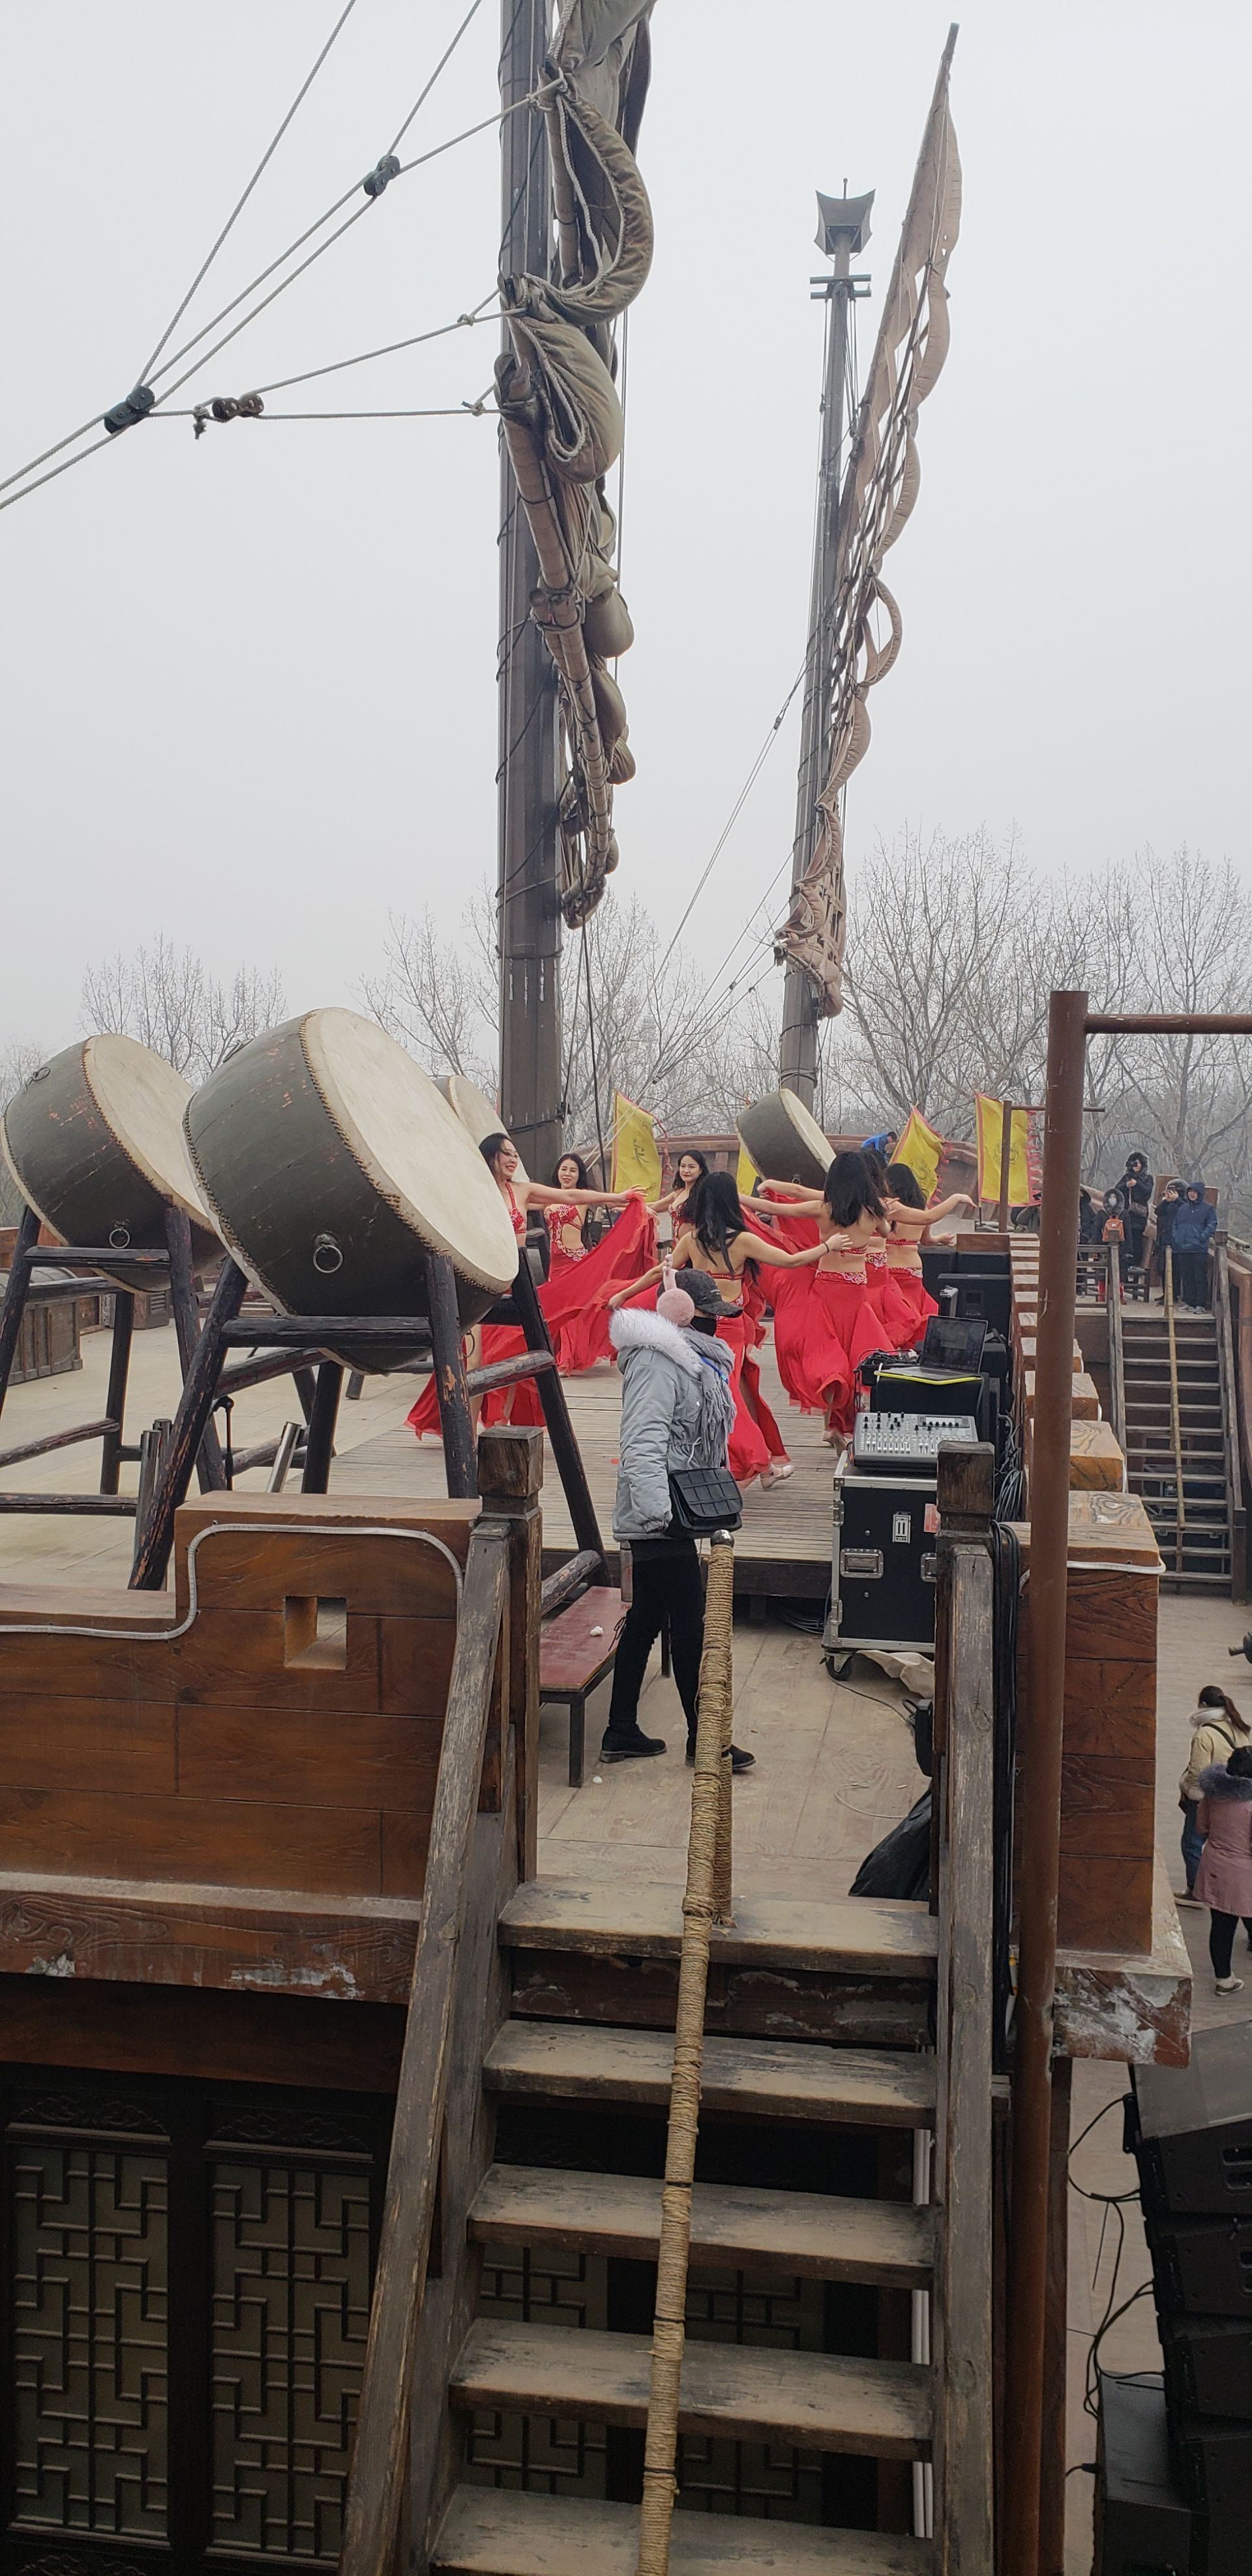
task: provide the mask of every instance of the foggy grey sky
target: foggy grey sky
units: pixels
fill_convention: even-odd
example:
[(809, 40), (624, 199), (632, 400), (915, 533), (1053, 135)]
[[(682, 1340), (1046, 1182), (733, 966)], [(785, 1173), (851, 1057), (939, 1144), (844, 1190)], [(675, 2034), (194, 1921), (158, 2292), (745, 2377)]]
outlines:
[[(1245, 140), (1252, 20), (1229, 0), (1179, 10), (1147, 0), (966, 0), (951, 93), (966, 182), (947, 369), (921, 417), (922, 496), (891, 567), (905, 622), (901, 660), (873, 698), (874, 742), (848, 793), (848, 864), (903, 823), (1018, 833), (1041, 867), (1087, 869), (1184, 840), (1245, 867), (1249, 152)], [(495, 853), (496, 427), (461, 419), (395, 423), (236, 423), (193, 442), (190, 420), (147, 423), (0, 517), (4, 730), (0, 778), (8, 896), (0, 961), (0, 1038), (60, 1046), (76, 1031), (83, 966), (162, 930), (220, 967), (280, 962), (291, 1007), (345, 1000), (379, 960), (389, 911), (431, 905), (449, 930)], [(656, 265), (632, 317), (622, 579), (639, 640), (621, 668), (639, 777), (618, 795), (619, 886), (674, 925), (804, 651), (821, 343), (813, 190), (877, 189), (860, 339), (867, 360), (950, 10), (924, 1), (656, 0), (654, 80), (639, 154), (657, 218)], [(8, 0), (3, 10), (5, 228), (0, 475), (127, 392), (337, 15), (336, 0)], [(499, 234), (497, 138), (491, 132), (395, 185), (350, 235), (174, 400), (229, 394), (452, 319), (492, 288)], [(362, 0), (186, 321), (185, 337), (383, 152), (462, 13), (465, 0)], [(711, 970), (791, 845), (795, 710), (686, 934)], [(494, 324), (272, 399), (271, 409), (456, 404), (489, 385), (498, 326)], [(403, 148), (422, 149), (493, 110), (498, 7), (488, 0)]]

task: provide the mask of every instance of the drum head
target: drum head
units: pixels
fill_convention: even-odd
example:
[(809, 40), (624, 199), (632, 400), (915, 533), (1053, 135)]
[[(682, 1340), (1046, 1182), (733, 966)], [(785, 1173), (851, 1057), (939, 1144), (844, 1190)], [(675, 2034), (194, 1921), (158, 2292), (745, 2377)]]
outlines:
[[(131, 1038), (111, 1031), (75, 1043), (38, 1069), (9, 1104), (2, 1125), (4, 1157), (26, 1201), (49, 1229), (69, 1245), (162, 1250), (166, 1209), (180, 1209), (192, 1222), (193, 1259), (202, 1264), (221, 1255), (213, 1222), (203, 1205), (186, 1151), (181, 1127), (191, 1089), (165, 1060)], [(106, 1273), (130, 1287), (152, 1285), (151, 1273), (130, 1272), (121, 1262)]]
[(743, 1110), (738, 1122), (738, 1134), (763, 1178), (797, 1183), (821, 1189), (832, 1159), (832, 1149), (823, 1131), (798, 1097), (786, 1087)]
[(310, 1012), (302, 1024), (302, 1041), (309, 1069), (327, 1111), (377, 1192), (420, 1240), (432, 1249), (449, 1254), (459, 1275), (497, 1296), (507, 1293), (517, 1272), (517, 1244), (502, 1195), (470, 1136), (435, 1084), (398, 1043), (374, 1022), (337, 1007)]
[(82, 1060), (88, 1085), (113, 1135), (140, 1172), (166, 1202), (182, 1209), (196, 1225), (213, 1232), (212, 1221), (198, 1191), (186, 1149), (182, 1123), (192, 1089), (166, 1060), (127, 1036), (103, 1032), (86, 1040)]
[[(500, 1115), (482, 1090), (465, 1075), (450, 1073), (443, 1077), (439, 1087), (456, 1115), (478, 1145), (489, 1135), (505, 1132)], [(519, 1155), (518, 1169), (514, 1179), (523, 1183), (529, 1178)]]

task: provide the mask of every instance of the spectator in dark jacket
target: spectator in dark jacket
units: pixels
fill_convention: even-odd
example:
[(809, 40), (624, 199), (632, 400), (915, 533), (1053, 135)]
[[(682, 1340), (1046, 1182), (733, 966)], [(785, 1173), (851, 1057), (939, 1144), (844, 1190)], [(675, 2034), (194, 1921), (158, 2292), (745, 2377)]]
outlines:
[(1090, 1244), (1100, 1240), (1101, 1222), (1088, 1189), (1082, 1188), (1079, 1192), (1079, 1244)]
[(1154, 1179), (1147, 1167), (1146, 1155), (1137, 1151), (1128, 1155), (1120, 1186), (1125, 1196), (1126, 1259), (1136, 1267), (1142, 1264), (1144, 1236), (1153, 1198)]
[(1166, 1262), (1169, 1258), (1174, 1224), (1180, 1197), (1179, 1184), (1171, 1179), (1163, 1185), (1161, 1196), (1156, 1205), (1154, 1221), (1154, 1239), (1151, 1263), (1151, 1274), (1159, 1280), (1164, 1295)]
[(1206, 1200), (1202, 1183), (1196, 1181), (1186, 1185), (1174, 1216), (1172, 1239), (1175, 1296), (1180, 1304), (1193, 1310), (1204, 1310), (1208, 1304), (1208, 1263), (1209, 1249), (1217, 1224), (1216, 1208)]

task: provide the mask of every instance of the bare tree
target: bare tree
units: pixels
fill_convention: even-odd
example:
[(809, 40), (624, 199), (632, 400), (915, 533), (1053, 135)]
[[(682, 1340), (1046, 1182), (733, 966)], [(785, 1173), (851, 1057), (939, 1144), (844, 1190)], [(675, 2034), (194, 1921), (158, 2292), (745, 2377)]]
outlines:
[[(32, 1041), (12, 1040), (0, 1047), (0, 1113), (8, 1105), (39, 1065), (45, 1061), (45, 1052)], [(0, 1224), (11, 1225), (19, 1221), (25, 1202), (10, 1174), (7, 1163), (0, 1156)]]
[[(1149, 847), (1130, 866), (1114, 872), (1099, 889), (1096, 928), (1100, 954), (1090, 960), (1090, 986), (1104, 1009), (1169, 1013), (1245, 1010), (1252, 977), (1252, 901), (1227, 860), (1214, 864), (1184, 847), (1162, 860)], [(1155, 1167), (1178, 1176), (1204, 1175), (1246, 1200), (1252, 1151), (1252, 1043), (1246, 1039), (1181, 1035), (1107, 1039), (1092, 1046), (1090, 1090), (1098, 1104), (1095, 1129), (1105, 1166), (1136, 1146), (1146, 1150)]]
[(372, 1015), (434, 1074), (455, 1071), (475, 1081), (493, 1098), (498, 1088), (497, 996), (498, 968), (494, 953), (494, 907), (485, 882), (477, 891), (468, 909), (468, 938), (459, 944), (440, 935), (428, 908), (419, 917), (391, 916), (382, 974), (362, 978), (361, 996)]
[(151, 947), (141, 945), (130, 957), (118, 954), (84, 975), (80, 1005), (84, 1025), (91, 1031), (111, 1031), (131, 1036), (165, 1058), (193, 1085), (203, 1081), (237, 1047), (282, 1017), (286, 1008), (282, 980), (276, 967), (265, 974), (255, 967), (240, 967), (226, 983), (209, 976), (196, 952), (186, 947), (178, 952), (162, 933)]

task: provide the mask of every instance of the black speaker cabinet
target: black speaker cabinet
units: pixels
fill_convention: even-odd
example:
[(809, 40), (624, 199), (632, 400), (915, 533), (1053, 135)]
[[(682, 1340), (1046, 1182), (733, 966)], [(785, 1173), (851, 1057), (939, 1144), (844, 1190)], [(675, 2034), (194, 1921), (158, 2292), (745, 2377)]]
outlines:
[(1094, 2576), (1192, 2576), (1192, 2518), (1189, 2506), (1175, 2481), (1169, 2454), (1163, 2384), (1159, 2375), (1122, 2380), (1099, 2373)]
[(1137, 2157), (1144, 2208), (1180, 2216), (1224, 2213), (1252, 2218), (1252, 2021), (1194, 2033), (1189, 2066), (1179, 2069), (1148, 2066), (1133, 2069), (1126, 2146)]
[(1158, 2314), (1164, 2360), (1166, 2389), (1172, 2417), (1187, 2414), (1252, 2420), (1252, 2322), (1221, 2316)]
[(1177, 2218), (1144, 2208), (1145, 2224), (1152, 2260), (1158, 2311), (1172, 2318), (1180, 2315), (1238, 2318), (1252, 2326), (1252, 2215), (1245, 2219), (1211, 2217)]
[(1189, 2417), (1170, 2422), (1171, 2454), (1180, 2487), (1193, 2509), (1193, 2576), (1247, 2576), (1252, 2563), (1252, 2423)]

